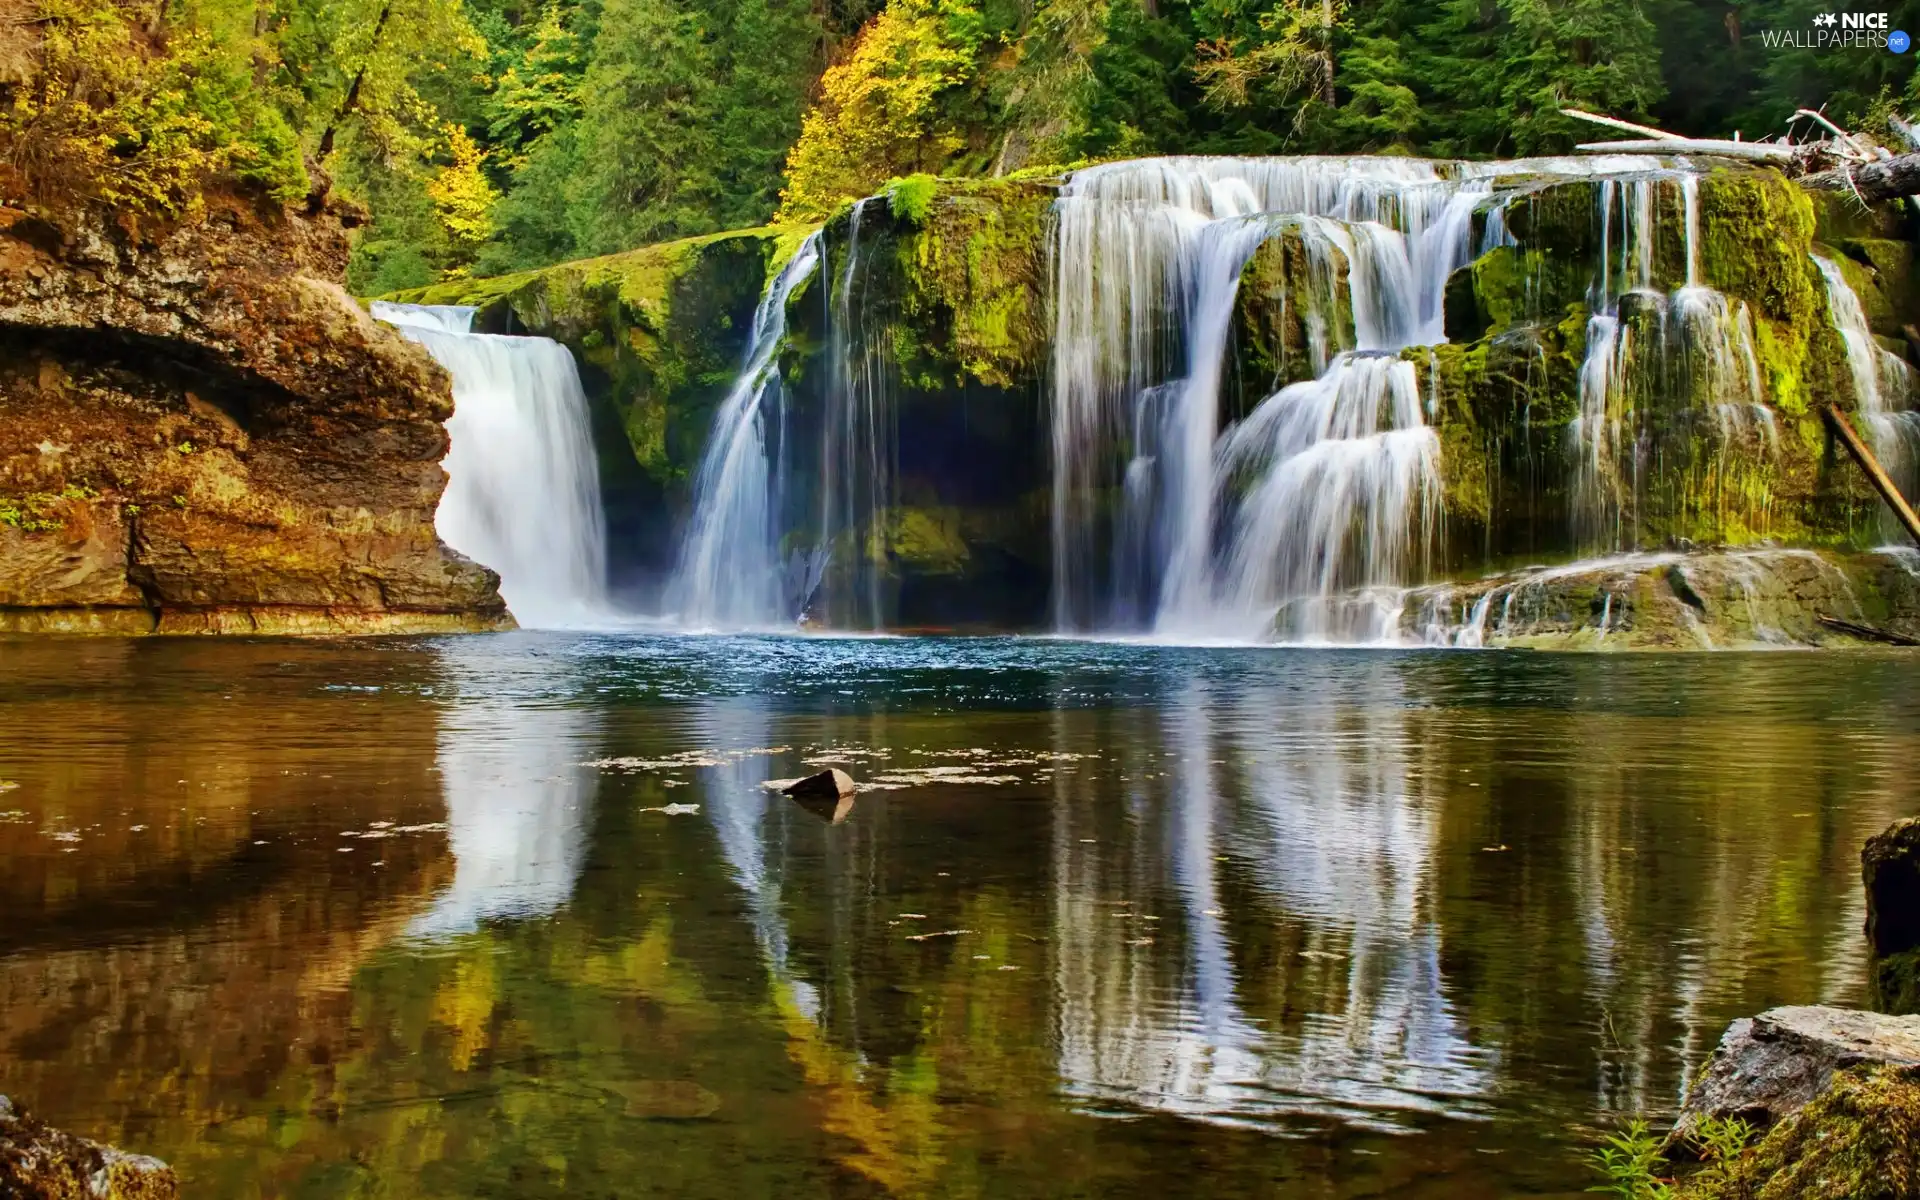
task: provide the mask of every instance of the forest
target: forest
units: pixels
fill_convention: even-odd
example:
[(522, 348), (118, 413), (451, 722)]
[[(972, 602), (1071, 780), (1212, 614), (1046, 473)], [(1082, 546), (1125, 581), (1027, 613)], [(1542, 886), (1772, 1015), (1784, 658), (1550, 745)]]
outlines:
[[(99, 200), (126, 214), (182, 212), (209, 180), (238, 180), (287, 201), (331, 192), (365, 210), (347, 282), (366, 296), (467, 275), (488, 275), (772, 220), (810, 221), (905, 174), (984, 175), (1138, 155), (1366, 153), (1483, 157), (1560, 153), (1595, 134), (1559, 112), (1578, 105), (1700, 136), (1761, 138), (1782, 133), (1797, 108), (1822, 106), (1836, 121), (1881, 128), (1915, 96), (1911, 56), (1879, 48), (1784, 50), (1766, 44), (1767, 31), (1804, 31), (1827, 6), (1820, 0), (139, 0), (0, 0), (0, 201), (26, 207)], [(1890, 13), (1891, 28), (1920, 23), (1911, 0)]]

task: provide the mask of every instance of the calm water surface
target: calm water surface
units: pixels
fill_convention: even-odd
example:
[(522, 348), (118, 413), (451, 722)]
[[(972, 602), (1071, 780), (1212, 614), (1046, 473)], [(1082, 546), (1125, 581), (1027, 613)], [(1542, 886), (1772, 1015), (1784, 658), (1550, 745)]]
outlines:
[[(1582, 1194), (1586, 1139), (1623, 1113), (1667, 1110), (1728, 1019), (1782, 1002), (1857, 1002), (1863, 986), (1859, 843), (1916, 803), (1920, 691), (1911, 657), (1807, 654), (1634, 657), (1178, 649), (1017, 640), (688, 639), (520, 634), (399, 642), (0, 641), (0, 1087), (60, 1125), (172, 1160), (192, 1197), (1067, 1196), (1491, 1197)], [(763, 786), (834, 764), (875, 785), (845, 811), (810, 811)]]

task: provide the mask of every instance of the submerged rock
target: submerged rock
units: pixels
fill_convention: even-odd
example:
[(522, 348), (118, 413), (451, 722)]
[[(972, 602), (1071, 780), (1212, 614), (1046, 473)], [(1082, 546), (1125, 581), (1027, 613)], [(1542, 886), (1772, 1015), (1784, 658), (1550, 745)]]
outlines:
[(209, 195), (205, 213), (180, 223), (136, 227), (87, 212), (0, 222), (0, 631), (323, 633), (446, 631), (511, 626), (493, 573), (446, 548), (433, 531), (452, 403), (448, 376), (420, 349), (371, 319), (340, 289), (347, 239), (339, 217), (327, 210), (311, 216), (257, 200)]
[(840, 769), (835, 768), (798, 780), (784, 789), (784, 793), (798, 800), (821, 799), (835, 800), (855, 795), (856, 786), (850, 775)]
[(1823, 1006), (1781, 1007), (1731, 1024), (1690, 1091), (1668, 1145), (1682, 1146), (1703, 1118), (1740, 1119), (1757, 1129), (1766, 1129), (1803, 1110), (1829, 1089), (1837, 1073), (1858, 1068), (1890, 1068), (1907, 1080), (1920, 1070), (1920, 1017), (1898, 1017)]
[(4, 1096), (0, 1096), (0, 1195), (15, 1200), (168, 1200), (178, 1196), (178, 1184), (172, 1168), (157, 1158), (132, 1154), (47, 1127)]
[(1920, 818), (1900, 821), (1867, 842), (1862, 853), (1863, 877), (1867, 899), (1866, 933), (1871, 955), (1870, 977), (1873, 1005), (1884, 1012), (1907, 1014), (1920, 1012)]

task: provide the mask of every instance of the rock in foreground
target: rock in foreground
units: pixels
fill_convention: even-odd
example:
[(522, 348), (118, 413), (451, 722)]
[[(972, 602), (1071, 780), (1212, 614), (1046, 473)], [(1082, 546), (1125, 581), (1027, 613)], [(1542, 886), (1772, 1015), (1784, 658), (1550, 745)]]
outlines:
[(0, 207), (0, 632), (244, 632), (335, 633), (449, 631), (510, 626), (493, 573), (446, 548), (433, 531), (452, 403), (448, 377), (422, 350), (366, 316), (338, 285), (347, 246), (341, 223), (330, 211), (308, 216), (259, 201), (209, 195), (204, 214), (179, 224), (140, 226), (79, 212), (57, 218)]
[(1839, 1070), (1888, 1067), (1904, 1071), (1920, 1069), (1920, 1017), (1899, 1017), (1821, 1006), (1775, 1008), (1756, 1017), (1735, 1021), (1727, 1030), (1689, 1094), (1673, 1136), (1674, 1145), (1691, 1132), (1702, 1117), (1739, 1118), (1757, 1128), (1767, 1128), (1802, 1110), (1826, 1090)]
[(0, 1095), (0, 1195), (15, 1200), (171, 1200), (178, 1196), (177, 1180), (171, 1167), (157, 1159), (125, 1152), (49, 1128)]
[(1874, 1007), (1889, 1013), (1920, 1013), (1920, 819), (1902, 820), (1867, 842), (1861, 855), (1868, 910), (1866, 930), (1871, 955), (1870, 980)]

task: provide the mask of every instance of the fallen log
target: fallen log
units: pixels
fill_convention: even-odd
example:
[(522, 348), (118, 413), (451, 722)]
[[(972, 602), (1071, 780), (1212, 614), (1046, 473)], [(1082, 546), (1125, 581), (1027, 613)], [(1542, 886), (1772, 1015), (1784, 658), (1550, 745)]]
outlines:
[(1791, 162), (1795, 158), (1796, 148), (1782, 144), (1737, 141), (1718, 139), (1630, 139), (1620, 141), (1579, 144), (1576, 149), (1589, 153), (1645, 153), (1667, 155), (1707, 155), (1777, 163)]
[(1920, 543), (1920, 520), (1897, 486), (1884, 469), (1837, 404), (1827, 404), (1823, 410), (1827, 423), (1851, 454), (1916, 543)]
[(1827, 614), (1817, 613), (1815, 617), (1818, 624), (1861, 640), (1903, 647), (1920, 647), (1920, 639), (1914, 638), (1869, 626), (1847, 621)]
[(1803, 176), (1799, 181), (1807, 187), (1851, 192), (1867, 203), (1881, 203), (1920, 194), (1920, 153), (1911, 153), (1873, 162), (1847, 165)]

